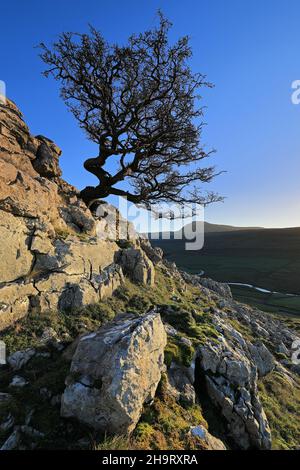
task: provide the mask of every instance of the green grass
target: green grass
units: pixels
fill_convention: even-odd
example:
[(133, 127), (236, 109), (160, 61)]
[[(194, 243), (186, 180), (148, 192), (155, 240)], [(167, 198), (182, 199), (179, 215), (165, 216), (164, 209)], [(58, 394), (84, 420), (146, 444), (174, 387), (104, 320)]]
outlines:
[(145, 406), (141, 419), (133, 433), (130, 437), (126, 436), (105, 436), (99, 441), (96, 440), (93, 446), (95, 450), (192, 450), (202, 450), (206, 449), (206, 445), (199, 439), (190, 435), (189, 430), (191, 426), (200, 424), (207, 428), (207, 424), (202, 415), (202, 410), (198, 404), (188, 408), (184, 408), (175, 401), (169, 394), (165, 386), (164, 376), (159, 385), (157, 394), (152, 404)]
[[(206, 276), (221, 282), (238, 282), (252, 285), (279, 292), (283, 294), (271, 294), (259, 292), (246, 287), (231, 286), (234, 298), (240, 302), (248, 304), (264, 311), (296, 319), (300, 317), (300, 288), (299, 284), (300, 272), (300, 229), (285, 230), (256, 230), (237, 232), (206, 233), (203, 250), (197, 251), (185, 251), (185, 240), (160, 240), (151, 242), (156, 246), (161, 246), (168, 260), (177, 262), (178, 267), (188, 272), (196, 274), (203, 270)], [(289, 297), (284, 293), (299, 293), (299, 297)]]
[(231, 286), (231, 288), (234, 298), (240, 302), (248, 304), (264, 311), (265, 311), (277, 314), (289, 315), (293, 317), (298, 317), (300, 321), (300, 297), (294, 297), (286, 296), (279, 294), (270, 294), (257, 291), (253, 289), (247, 287), (235, 286)]
[[(89, 448), (102, 449), (150, 449), (173, 450), (202, 449), (204, 444), (189, 434), (190, 426), (200, 424), (207, 426), (200, 406), (186, 407), (179, 405), (169, 394), (163, 378), (153, 403), (146, 406), (138, 426), (130, 438), (123, 437), (100, 436), (75, 421), (60, 418), (59, 406), (53, 406), (41, 395), (40, 390), (46, 388), (53, 396), (61, 394), (65, 387), (64, 382), (69, 370), (70, 364), (52, 346), (41, 346), (39, 339), (45, 328), (51, 326), (62, 340), (70, 342), (80, 334), (99, 328), (117, 314), (123, 312), (131, 312), (137, 315), (143, 314), (154, 306), (159, 305), (163, 319), (179, 331), (177, 336), (168, 338), (165, 360), (168, 365), (173, 361), (188, 366), (191, 362), (196, 346), (210, 338), (217, 340), (217, 333), (212, 323), (209, 307), (215, 307), (214, 301), (207, 298), (198, 288), (189, 285), (184, 289), (179, 279), (169, 276), (164, 267), (156, 269), (156, 285), (151, 289), (147, 286), (138, 286), (127, 280), (116, 292), (114, 296), (95, 305), (67, 313), (51, 312), (40, 314), (33, 312), (10, 328), (0, 334), (0, 338), (6, 342), (8, 353), (29, 347), (36, 347), (42, 352), (51, 352), (51, 358), (33, 358), (21, 373), (30, 384), (22, 389), (12, 389), (8, 387), (14, 374), (8, 369), (0, 371), (1, 391), (12, 393), (12, 403), (3, 405), (0, 409), (0, 420), (5, 418), (9, 409), (14, 416), (16, 424), (24, 425), (25, 417), (31, 409), (35, 410), (30, 425), (45, 434), (44, 438), (38, 439), (37, 448), (54, 449), (75, 449), (79, 447), (78, 440), (84, 438)], [(299, 389), (292, 390), (275, 375), (270, 375), (260, 383), (260, 392), (275, 437), (274, 448), (292, 448), (299, 437), (299, 430), (294, 418), (299, 411)], [(231, 320), (234, 327), (251, 340), (251, 333), (246, 327), (235, 320)], [(190, 346), (181, 341), (182, 336), (192, 341)], [(288, 321), (298, 326), (297, 320), (293, 317), (288, 317)], [(1, 443), (9, 435), (0, 435)]]
[(133, 444), (128, 436), (106, 436), (99, 442), (95, 442), (93, 446), (93, 450), (101, 451), (108, 450), (134, 450)]

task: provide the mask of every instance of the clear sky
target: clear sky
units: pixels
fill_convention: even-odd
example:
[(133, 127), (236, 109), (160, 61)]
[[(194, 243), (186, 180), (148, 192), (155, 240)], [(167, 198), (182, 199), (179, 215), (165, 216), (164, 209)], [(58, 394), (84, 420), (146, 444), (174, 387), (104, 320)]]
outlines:
[(291, 104), (292, 82), (300, 78), (300, 4), (299, 0), (88, 0), (11, 0), (0, 5), (0, 65), (0, 79), (6, 82), (8, 96), (18, 104), (33, 134), (42, 134), (54, 140), (63, 150), (61, 161), (64, 178), (80, 188), (93, 183), (93, 177), (82, 169), (82, 163), (86, 157), (96, 155), (97, 149), (85, 137), (59, 97), (57, 82), (41, 77), (42, 65), (35, 47), (39, 42), (52, 43), (62, 31), (86, 32), (89, 22), (101, 31), (108, 41), (123, 43), (130, 34), (154, 26), (158, 7), (174, 23), (170, 39), (189, 34), (194, 53), (192, 60), (192, 68), (205, 74), (216, 87), (203, 93), (203, 105), (208, 106), (205, 117), (207, 124), (203, 136), (207, 148), (215, 147), (214, 164), (227, 172), (215, 180), (211, 187), (226, 197), (225, 202), (206, 209), (206, 221), (237, 225), (249, 225), (273, 227), (300, 226), (300, 106)]

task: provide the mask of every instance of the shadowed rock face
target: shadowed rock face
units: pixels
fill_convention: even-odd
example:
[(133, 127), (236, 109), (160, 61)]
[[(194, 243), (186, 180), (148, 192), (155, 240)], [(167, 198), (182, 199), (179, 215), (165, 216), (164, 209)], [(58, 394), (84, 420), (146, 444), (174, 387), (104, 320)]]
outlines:
[[(0, 279), (0, 330), (26, 315), (33, 307), (41, 312), (56, 309), (71, 309), (94, 303), (111, 294), (123, 281), (122, 268), (114, 263), (115, 253), (121, 250), (114, 241), (110, 241), (114, 230), (113, 223), (107, 215), (112, 213), (112, 206), (102, 203), (103, 213), (94, 217), (79, 197), (79, 191), (61, 179), (61, 171), (59, 165), (60, 149), (50, 140), (43, 136), (32, 136), (19, 111), (15, 104), (8, 100), (6, 105), (0, 104), (0, 255), (1, 262)], [(141, 282), (152, 283), (154, 276), (154, 269), (150, 260), (138, 248), (139, 241), (133, 229), (116, 211), (119, 225), (126, 228), (126, 237), (130, 236), (136, 247), (137, 262), (135, 266), (135, 275)], [(130, 258), (121, 263), (126, 271), (131, 272)]]
[(141, 415), (143, 405), (153, 399), (164, 368), (164, 349), (166, 345), (166, 334), (159, 313), (151, 312), (139, 318), (134, 315), (121, 315), (95, 333), (82, 337), (79, 342), (71, 364), (70, 374), (66, 381), (67, 387), (62, 398), (61, 414), (65, 417), (73, 417), (86, 424), (98, 430), (109, 433), (124, 434), (129, 433), (133, 430)]

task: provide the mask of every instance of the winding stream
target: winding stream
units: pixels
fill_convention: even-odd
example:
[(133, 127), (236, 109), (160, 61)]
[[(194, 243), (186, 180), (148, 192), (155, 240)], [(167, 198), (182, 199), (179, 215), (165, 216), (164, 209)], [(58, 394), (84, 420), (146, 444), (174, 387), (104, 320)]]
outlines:
[[(262, 293), (271, 294), (275, 294), (288, 297), (300, 297), (300, 295), (298, 294), (288, 293), (284, 293), (276, 291), (273, 291), (263, 288), (250, 284), (245, 283), (233, 282), (227, 282), (228, 285), (233, 286), (244, 287), (252, 289)], [(205, 271), (201, 270), (198, 274), (199, 276), (203, 276), (205, 273)]]
[(259, 292), (270, 294), (275, 294), (290, 297), (300, 297), (300, 294), (284, 293), (276, 291), (272, 291), (259, 287), (249, 284), (232, 282), (228, 282), (229, 285), (236, 286), (245, 287), (253, 289)]

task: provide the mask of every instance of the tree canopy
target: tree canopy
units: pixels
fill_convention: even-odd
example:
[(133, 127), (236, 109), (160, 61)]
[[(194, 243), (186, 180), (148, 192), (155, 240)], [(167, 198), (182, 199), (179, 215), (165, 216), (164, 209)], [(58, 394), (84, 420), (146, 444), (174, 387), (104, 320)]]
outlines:
[(197, 104), (200, 88), (212, 86), (201, 73), (193, 73), (188, 62), (192, 53), (188, 36), (183, 37), (171, 46), (168, 36), (171, 23), (160, 13), (158, 26), (141, 34), (131, 36), (126, 45), (108, 44), (97, 29), (90, 27), (89, 34), (63, 33), (50, 49), (42, 43), (41, 59), (48, 65), (44, 76), (51, 75), (60, 82), (61, 96), (90, 140), (96, 143), (99, 149), (98, 155), (84, 161), (84, 168), (98, 178), (99, 184), (84, 188), (81, 192), (82, 199), (90, 206), (94, 201), (111, 195), (124, 196), (130, 201), (148, 208), (153, 204), (171, 202), (179, 204), (207, 204), (221, 199), (217, 194), (203, 190), (204, 183), (209, 183), (216, 174), (213, 166), (202, 167), (200, 162), (210, 156), (212, 152), (206, 152), (201, 143), (203, 108)]

